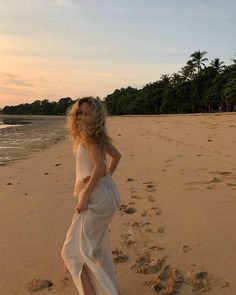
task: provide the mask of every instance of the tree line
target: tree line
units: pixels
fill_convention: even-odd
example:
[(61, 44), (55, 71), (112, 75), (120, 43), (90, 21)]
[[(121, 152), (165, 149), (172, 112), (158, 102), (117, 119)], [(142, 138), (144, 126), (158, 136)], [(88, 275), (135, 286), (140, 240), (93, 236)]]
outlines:
[[(116, 89), (113, 93), (108, 95), (102, 100), (98, 96), (96, 97), (105, 103), (109, 115), (146, 114), (184, 113), (213, 112), (221, 111), (226, 112), (236, 111), (236, 59), (232, 59), (232, 64), (226, 65), (217, 58), (213, 59), (206, 65), (208, 59), (206, 56), (207, 52), (198, 50), (191, 54), (190, 58), (182, 68), (176, 73), (162, 75), (159, 80), (146, 84), (143, 88), (139, 89), (128, 86), (127, 88)], [(69, 97), (62, 98), (57, 102), (50, 102), (47, 98), (41, 101), (37, 100), (32, 103), (26, 103), (15, 106), (5, 106), (0, 113), (7, 114), (24, 114), (47, 115), (65, 115), (67, 108), (76, 101)]]

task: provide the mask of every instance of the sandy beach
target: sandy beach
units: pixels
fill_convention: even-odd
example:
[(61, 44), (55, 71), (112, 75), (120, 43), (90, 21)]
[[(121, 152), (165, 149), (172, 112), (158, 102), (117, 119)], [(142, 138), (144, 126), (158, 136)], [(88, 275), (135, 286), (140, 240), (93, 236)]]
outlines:
[[(216, 114), (107, 117), (108, 130), (122, 156), (119, 164), (113, 176), (119, 189), (122, 200), (121, 210), (116, 213), (110, 228), (116, 272), (124, 295), (173, 294), (173, 288), (181, 295), (198, 294), (201, 290), (210, 295), (236, 295), (236, 234), (236, 113)], [(37, 294), (76, 295), (77, 291), (69, 274), (65, 271), (60, 252), (76, 206), (76, 198), (72, 197), (75, 178), (75, 162), (69, 142), (64, 139), (47, 148), (34, 154), (29, 158), (17, 161), (8, 166), (0, 167), (1, 178), (0, 187), (1, 202), (0, 211), (0, 242), (1, 264), (0, 286), (1, 294), (8, 295), (24, 295), (39, 289)], [(125, 224), (129, 225), (132, 231), (128, 231)]]

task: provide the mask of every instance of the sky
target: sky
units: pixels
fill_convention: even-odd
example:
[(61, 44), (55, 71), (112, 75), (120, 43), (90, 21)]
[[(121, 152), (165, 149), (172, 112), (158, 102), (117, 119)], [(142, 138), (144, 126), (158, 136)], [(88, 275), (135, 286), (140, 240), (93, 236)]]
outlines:
[(186, 63), (190, 59), (190, 55), (197, 50), (206, 51), (209, 62), (214, 58), (218, 58), (228, 64), (235, 58), (236, 50), (235, 44), (236, 36), (235, 30), (236, 24), (235, 12), (236, 8), (236, 0), (118, 0), (85, 1), (73, 0), (0, 0), (0, 107), (46, 99), (50, 101), (57, 101), (63, 97), (70, 97), (74, 99), (90, 95), (103, 98), (117, 89), (130, 86), (140, 89), (148, 83), (157, 81), (164, 74), (172, 74), (179, 71)]

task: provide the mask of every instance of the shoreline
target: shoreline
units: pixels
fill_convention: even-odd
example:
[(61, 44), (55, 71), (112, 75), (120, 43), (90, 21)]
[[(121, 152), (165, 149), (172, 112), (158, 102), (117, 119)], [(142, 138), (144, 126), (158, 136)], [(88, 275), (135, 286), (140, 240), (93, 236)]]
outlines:
[(0, 166), (5, 166), (12, 162), (31, 157), (29, 156), (41, 150), (66, 138), (66, 123), (64, 118), (46, 117), (37, 117), (39, 118), (23, 116), (25, 117), (14, 116), (12, 117), (7, 116), (2, 120), (2, 124), (7, 123), (10, 125), (5, 128), (0, 128)]
[[(108, 115), (109, 118), (116, 117), (141, 117), (149, 117), (153, 116), (154, 117), (173, 116), (195, 116), (220, 115), (236, 115), (236, 112), (219, 112), (203, 113), (199, 112), (201, 113), (174, 113), (168, 114), (170, 113), (160, 114), (136, 114), (116, 115)], [(41, 115), (31, 114), (27, 115), (23, 114), (22, 115), (12, 114), (0, 114), (0, 118), (3, 117), (17, 117), (24, 118), (22, 117), (29, 118), (33, 118), (31, 117), (38, 118), (66, 118), (66, 115)]]

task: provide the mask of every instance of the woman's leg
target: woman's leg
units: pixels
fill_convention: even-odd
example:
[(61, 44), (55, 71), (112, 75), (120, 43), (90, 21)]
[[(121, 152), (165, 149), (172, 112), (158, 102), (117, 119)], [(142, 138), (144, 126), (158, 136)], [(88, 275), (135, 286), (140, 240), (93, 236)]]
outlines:
[(81, 278), (83, 289), (85, 294), (88, 295), (96, 295), (96, 294), (90, 280), (89, 276), (87, 272), (87, 266), (85, 263), (82, 267)]
[[(77, 283), (78, 278), (77, 277), (78, 270), (77, 259), (79, 259), (79, 254), (77, 258), (77, 254), (76, 256), (78, 246), (77, 243), (79, 239), (79, 225), (76, 219), (80, 216), (76, 212), (73, 217), (72, 223), (67, 233), (65, 241), (63, 246), (61, 250), (61, 255), (63, 259), (64, 263), (64, 267), (65, 273), (69, 271), (70, 275), (74, 278), (75, 283)], [(85, 294), (88, 295), (96, 295), (87, 272), (87, 264), (84, 263), (82, 266), (81, 279), (81, 283)], [(81, 220), (80, 223), (82, 222)]]

